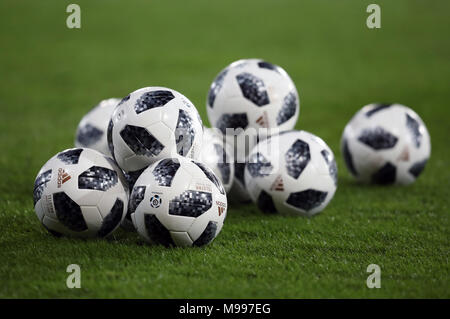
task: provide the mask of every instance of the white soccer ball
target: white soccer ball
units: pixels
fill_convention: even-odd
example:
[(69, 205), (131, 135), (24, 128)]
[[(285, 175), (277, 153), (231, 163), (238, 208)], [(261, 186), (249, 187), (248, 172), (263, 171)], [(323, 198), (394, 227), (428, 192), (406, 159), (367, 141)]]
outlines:
[(242, 59), (231, 64), (221, 71), (211, 85), (207, 99), (207, 113), (211, 125), (220, 129), (225, 135), (227, 128), (237, 129), (260, 128), (271, 128), (276, 127), (282, 130), (289, 130), (295, 126), (299, 113), (299, 97), (295, 85), (287, 73), (280, 67), (259, 59)]
[(291, 214), (310, 216), (318, 213), (324, 209), (333, 197), (337, 187), (337, 168), (333, 153), (323, 140), (316, 136), (305, 131), (286, 131), (262, 141), (252, 150), (245, 168), (245, 179), (247, 188), (252, 199), (263, 212)]
[(206, 165), (183, 157), (167, 158), (159, 161), (148, 167), (137, 180), (131, 194), (130, 201), (131, 218), (136, 229), (146, 240), (167, 246), (202, 246), (210, 243), (221, 231), (227, 210), (227, 199), (225, 191), (220, 181)]
[(236, 137), (229, 140), (230, 145), (236, 149), (235, 158), (236, 162), (234, 183), (231, 191), (232, 197), (243, 201), (250, 200), (243, 181), (244, 164), (249, 151), (255, 146), (259, 138), (269, 136), (273, 133), (293, 129), (299, 116), (300, 102), (297, 90), (292, 80), (286, 72), (280, 67), (260, 59), (243, 59), (234, 62), (221, 71), (211, 85), (207, 98), (207, 112), (210, 124), (221, 130), (223, 134)]
[(122, 172), (117, 166), (112, 159), (94, 150), (86, 148), (76, 148), (63, 151), (54, 156), (42, 167), (35, 180), (33, 196), (35, 210), (40, 221), (49, 232), (57, 236), (64, 235), (79, 237), (104, 237), (113, 232), (121, 223), (127, 210), (128, 200), (128, 190)]
[(184, 96), (175, 90), (162, 87), (146, 87), (133, 92), (126, 97), (119, 103), (112, 116), (108, 131), (108, 141), (111, 152), (120, 167), (126, 172), (132, 172), (144, 169), (149, 165), (163, 158), (170, 157), (183, 156), (194, 159), (198, 158), (201, 149), (202, 137), (202, 121), (195, 106)]
[(121, 99), (113, 98), (102, 100), (99, 104), (98, 104), (82, 118), (77, 128), (75, 142), (75, 147), (82, 147), (94, 149), (108, 156), (111, 156), (108, 145), (107, 138), (107, 131), (111, 116), (115, 108)]
[(230, 189), (234, 178), (234, 167), (232, 151), (230, 146), (223, 140), (223, 135), (219, 132), (215, 132), (214, 129), (208, 128), (204, 128), (202, 148), (200, 156), (200, 161), (208, 166), (221, 181), (227, 193)]
[(358, 181), (380, 184), (409, 184), (415, 181), (425, 167), (431, 151), (430, 137), (424, 122), (411, 108), (398, 104), (370, 104), (358, 111), (346, 126), (342, 136), (341, 145), (341, 150), (348, 169)]

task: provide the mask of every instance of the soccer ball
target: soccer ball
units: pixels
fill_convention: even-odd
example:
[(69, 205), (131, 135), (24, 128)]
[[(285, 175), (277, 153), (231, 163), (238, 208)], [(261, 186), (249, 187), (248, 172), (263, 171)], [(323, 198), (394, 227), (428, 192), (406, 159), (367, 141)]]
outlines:
[(230, 146), (224, 142), (222, 134), (219, 132), (215, 132), (214, 129), (208, 128), (204, 128), (202, 148), (200, 155), (201, 162), (207, 165), (221, 181), (224, 187), (226, 192), (228, 192), (233, 184), (234, 170), (233, 159)]
[(233, 198), (239, 201), (246, 201), (250, 199), (245, 188), (244, 177), (245, 160), (249, 152), (260, 139), (282, 131), (293, 129), (298, 119), (300, 103), (296, 87), (287, 73), (280, 67), (260, 59), (243, 59), (234, 62), (221, 71), (211, 85), (207, 98), (207, 113), (211, 125), (221, 130), (223, 134), (228, 134), (228, 141), (235, 150), (234, 157), (235, 163), (235, 177), (231, 192)]
[(119, 103), (112, 116), (108, 129), (108, 140), (110, 151), (120, 167), (127, 173), (141, 170), (160, 159), (168, 157), (181, 156), (196, 159), (199, 155), (202, 139), (202, 122), (196, 108), (186, 97), (174, 90), (162, 87), (146, 87), (133, 92), (126, 97)]
[(289, 130), (295, 126), (299, 113), (299, 97), (295, 85), (287, 73), (280, 67), (259, 59), (243, 59), (233, 63), (220, 72), (211, 85), (207, 99), (207, 112), (210, 123), (221, 130), (224, 135), (227, 128), (240, 129), (245, 130), (250, 127), (255, 128), (269, 128), (276, 127), (282, 130)]
[(115, 108), (120, 101), (120, 99), (115, 98), (111, 98), (102, 101), (97, 105), (81, 119), (76, 132), (75, 147), (84, 147), (96, 150), (108, 156), (111, 156), (108, 145), (107, 138), (107, 129), (112, 114)]
[(305, 131), (286, 131), (262, 141), (252, 150), (245, 168), (245, 179), (247, 188), (252, 199), (263, 212), (270, 213), (279, 213), (311, 216), (318, 213), (324, 209), (333, 197), (337, 186), (337, 168), (333, 153), (323, 140), (316, 136)]
[(33, 195), (35, 210), (40, 221), (49, 232), (57, 236), (64, 235), (79, 237), (105, 237), (114, 231), (124, 218), (128, 203), (128, 190), (121, 171), (116, 165), (112, 159), (94, 150), (86, 148), (74, 148), (60, 152), (48, 161), (39, 172), (35, 180)]
[(352, 175), (362, 182), (370, 182), (378, 184), (409, 184), (415, 181), (425, 167), (431, 151), (430, 137), (424, 122), (414, 111), (407, 107), (399, 104), (371, 104), (364, 107), (358, 112), (354, 116), (346, 126), (342, 136), (341, 145), (341, 150), (348, 168)]
[(221, 231), (227, 210), (227, 199), (225, 191), (220, 181), (206, 165), (183, 157), (167, 158), (159, 161), (148, 167), (137, 180), (131, 194), (130, 201), (131, 218), (136, 229), (147, 240), (167, 246), (202, 246), (210, 243)]

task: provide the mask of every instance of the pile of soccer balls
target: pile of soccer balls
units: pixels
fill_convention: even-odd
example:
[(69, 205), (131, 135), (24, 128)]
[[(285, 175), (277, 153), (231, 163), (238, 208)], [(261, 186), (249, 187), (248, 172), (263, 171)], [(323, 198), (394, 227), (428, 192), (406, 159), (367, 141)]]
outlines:
[[(253, 200), (262, 212), (311, 216), (323, 210), (333, 198), (337, 185), (337, 167), (332, 151), (322, 139), (308, 132), (293, 130), (299, 115), (299, 97), (294, 83), (282, 68), (259, 59), (238, 60), (221, 71), (211, 85), (207, 98), (206, 108), (212, 128), (204, 128), (197, 109), (186, 97), (174, 90), (162, 87), (147, 87), (134, 91), (122, 99), (106, 99), (82, 118), (76, 133), (75, 148), (62, 151), (50, 159), (42, 168), (36, 177), (33, 194), (35, 210), (43, 226), (55, 236), (102, 237), (109, 235), (121, 225), (126, 229), (134, 229), (147, 240), (167, 246), (202, 246), (211, 242), (221, 231), (228, 207), (227, 192), (235, 203)], [(356, 114), (345, 129), (342, 140), (342, 152), (349, 171), (361, 181), (385, 184), (393, 183), (406, 184), (413, 182), (423, 169), (430, 154), (430, 140), (425, 125), (416, 113), (404, 106), (371, 104), (365, 107)]]

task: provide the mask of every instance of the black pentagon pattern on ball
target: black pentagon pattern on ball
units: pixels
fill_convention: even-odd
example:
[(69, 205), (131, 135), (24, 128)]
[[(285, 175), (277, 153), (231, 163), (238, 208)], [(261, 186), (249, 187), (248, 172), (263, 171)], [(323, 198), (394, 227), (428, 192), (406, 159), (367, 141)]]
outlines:
[(397, 144), (398, 138), (379, 126), (371, 129), (364, 129), (361, 134), (358, 138), (359, 141), (372, 148), (375, 150), (380, 150), (392, 148)]
[(406, 114), (406, 125), (412, 136), (414, 144), (415, 144), (416, 148), (419, 148), (421, 144), (422, 137), (422, 133), (420, 131), (420, 126), (419, 122), (408, 114)]
[(146, 186), (135, 186), (132, 191), (129, 202), (129, 206), (128, 213), (130, 215), (135, 212), (135, 211), (139, 205), (143, 200), (145, 196)]
[(201, 163), (195, 161), (191, 161), (195, 164), (202, 170), (205, 175), (217, 188), (222, 194), (225, 194), (225, 191), (222, 184), (218, 179), (214, 173), (205, 165)]
[(149, 237), (153, 242), (166, 246), (166, 247), (175, 245), (169, 231), (158, 219), (154, 214), (144, 214), (144, 222), (147, 233)]
[(195, 246), (200, 247), (208, 244), (215, 238), (217, 229), (217, 223), (213, 221), (209, 221), (207, 226), (200, 236), (193, 242), (193, 246)]
[(115, 159), (114, 151), (114, 147), (112, 139), (113, 122), (112, 118), (109, 122), (107, 130), (107, 142), (109, 150), (114, 159)]
[(279, 72), (278, 68), (279, 67), (275, 65), (266, 61), (262, 61), (258, 62), (258, 67), (271, 70), (277, 72)]
[(228, 157), (225, 150), (222, 146), (222, 145), (216, 143), (214, 146), (216, 153), (219, 157), (219, 162), (218, 160), (217, 166), (221, 174), (223, 183), (228, 184), (230, 180), (231, 169)]
[(94, 190), (105, 191), (115, 186), (118, 182), (118, 176), (116, 171), (104, 167), (96, 166), (92, 166), (87, 170), (80, 174), (78, 178), (78, 189), (89, 189)]
[(425, 168), (426, 164), (428, 160), (429, 159), (425, 159), (425, 160), (420, 161), (413, 164), (409, 170), (409, 173), (413, 175), (416, 178), (420, 175)]
[(60, 222), (69, 229), (76, 232), (80, 232), (88, 229), (81, 210), (80, 206), (69, 197), (66, 193), (63, 192), (53, 193), (53, 201), (57, 217)]
[(343, 141), (343, 148), (342, 148), (344, 160), (347, 167), (351, 173), (355, 176), (357, 176), (357, 172), (354, 166), (352, 154), (351, 153), (348, 146), (348, 142), (345, 138)]
[(387, 108), (391, 107), (392, 104), (382, 103), (378, 103), (370, 110), (364, 114), (368, 117), (370, 117), (374, 114)]
[(179, 112), (177, 124), (175, 131), (175, 139), (178, 155), (186, 156), (191, 148), (195, 138), (195, 131), (193, 125), (191, 116), (184, 110), (180, 109)]
[(284, 98), (282, 107), (279, 113), (278, 113), (276, 121), (277, 121), (277, 125), (280, 125), (284, 123), (294, 116), (295, 112), (296, 112), (297, 100), (296, 96), (294, 92), (290, 92)]
[(144, 128), (130, 125), (126, 125), (124, 129), (119, 133), (125, 142), (135, 154), (147, 156), (151, 157), (156, 156), (164, 149), (164, 145), (160, 143), (157, 139)]
[(77, 136), (77, 142), (86, 147), (88, 147), (96, 143), (100, 140), (104, 133), (104, 132), (89, 123), (79, 129)]
[(309, 146), (306, 142), (302, 141), (304, 140), (297, 139), (292, 145), (286, 153), (285, 156), (286, 167), (288, 175), (296, 179), (297, 179), (306, 167), (309, 162), (311, 158)]
[(159, 187), (160, 186), (170, 187), (173, 179), (180, 166), (180, 165), (179, 161), (175, 158), (167, 158), (162, 160), (161, 160), (154, 169), (152, 173), (158, 183)]
[(269, 213), (272, 214), (277, 213), (277, 210), (275, 206), (272, 198), (270, 194), (269, 194), (263, 190), (262, 190), (259, 195), (257, 199), (257, 205), (260, 210), (265, 213)]
[(77, 149), (72, 149), (62, 152), (57, 155), (57, 158), (66, 164), (78, 164), (79, 158), (83, 150), (84, 149), (79, 148)]
[(201, 215), (207, 211), (212, 207), (212, 194), (208, 192), (204, 192), (191, 190), (188, 190), (177, 196), (169, 202), (169, 214), (172, 215), (192, 217), (197, 217)]
[(240, 87), (244, 97), (252, 102), (256, 105), (260, 107), (266, 105), (270, 103), (268, 95), (263, 81), (257, 77), (249, 73), (245, 72), (237, 75), (236, 78)]
[(252, 177), (262, 177), (270, 175), (273, 169), (273, 167), (269, 161), (264, 157), (264, 155), (259, 152), (258, 152), (251, 154), (248, 159), (248, 164), (247, 162), (246, 167), (248, 171)]
[(124, 103), (130, 99), (130, 94), (128, 95), (121, 100), (118, 104), (119, 105), (123, 104)]
[(235, 170), (235, 174), (234, 174), (236, 179), (243, 185), (245, 185), (245, 180), (244, 176), (245, 168), (245, 163), (241, 163), (235, 162), (234, 166)]
[(155, 90), (157, 91), (152, 91), (144, 93), (141, 96), (135, 103), (134, 107), (136, 114), (149, 110), (154, 108), (163, 106), (175, 98), (172, 92), (167, 90)]
[(396, 179), (396, 167), (389, 162), (388, 162), (376, 172), (372, 175), (372, 182), (378, 184), (385, 185), (394, 183)]
[(33, 193), (33, 197), (34, 205), (41, 199), (44, 189), (47, 185), (47, 183), (51, 180), (52, 174), (52, 169), (50, 169), (38, 175), (35, 181)]
[(300, 192), (291, 193), (287, 199), (286, 203), (290, 205), (303, 210), (307, 212), (319, 206), (323, 203), (326, 198), (328, 193), (312, 189), (308, 189)]
[(220, 90), (221, 90), (223, 83), (225, 77), (228, 72), (228, 69), (224, 69), (224, 70), (220, 72), (211, 85), (208, 95), (208, 101), (209, 107), (213, 108), (213, 105), (216, 97)]
[(122, 219), (124, 208), (124, 204), (122, 200), (118, 198), (117, 198), (111, 210), (108, 214), (103, 220), (100, 230), (98, 232), (98, 236), (103, 237), (104, 237), (111, 233), (120, 223)]
[(216, 127), (221, 130), (222, 134), (226, 134), (226, 129), (228, 128), (237, 129), (242, 128), (240, 129), (245, 129), (248, 125), (248, 121), (247, 114), (245, 113), (235, 113), (233, 114), (222, 114), (220, 118), (218, 120), (216, 124)]
[(322, 155), (329, 168), (329, 172), (334, 181), (335, 185), (337, 185), (337, 168), (336, 161), (328, 150), (325, 149), (321, 151), (321, 153)]

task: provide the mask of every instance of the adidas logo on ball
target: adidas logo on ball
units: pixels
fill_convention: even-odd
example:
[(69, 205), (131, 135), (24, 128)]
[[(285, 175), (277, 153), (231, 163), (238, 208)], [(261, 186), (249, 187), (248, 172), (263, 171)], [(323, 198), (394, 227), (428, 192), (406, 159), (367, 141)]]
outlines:
[(71, 179), (71, 176), (67, 173), (66, 173), (64, 169), (60, 168), (58, 170), (57, 187), (59, 188), (66, 182)]

